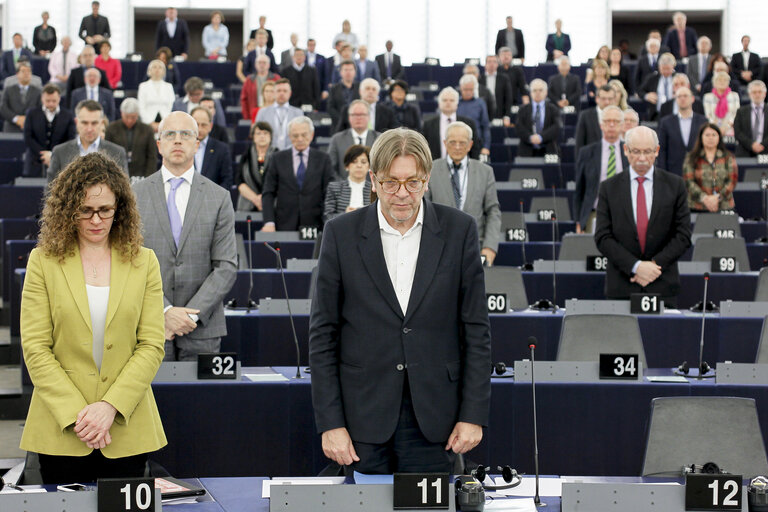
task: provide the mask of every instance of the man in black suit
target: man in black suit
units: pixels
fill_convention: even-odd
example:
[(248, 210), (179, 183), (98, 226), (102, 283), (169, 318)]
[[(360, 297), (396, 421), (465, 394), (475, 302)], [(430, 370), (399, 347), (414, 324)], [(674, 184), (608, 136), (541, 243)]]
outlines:
[(73, 105), (71, 99), (71, 92), (77, 89), (85, 86), (85, 71), (92, 68), (97, 69), (101, 75), (99, 82), (99, 87), (105, 88), (111, 91), (111, 88), (105, 72), (96, 68), (94, 64), (96, 55), (93, 47), (87, 44), (83, 49), (80, 55), (81, 66), (71, 70), (67, 83), (66, 91), (68, 91), (66, 99), (68, 108), (72, 109), (77, 103)]
[(680, 286), (677, 262), (691, 244), (691, 229), (686, 186), (682, 178), (653, 166), (659, 151), (657, 134), (648, 127), (640, 126), (627, 132), (624, 150), (629, 163), (629, 169), (602, 183), (599, 190), (595, 239), (600, 252), (608, 258), (608, 267), (606, 271), (605, 296), (611, 299), (628, 299), (632, 293), (660, 293), (667, 307), (675, 307)]
[(750, 100), (749, 104), (739, 108), (734, 121), (734, 135), (737, 142), (736, 147), (736, 157), (754, 157), (759, 154), (768, 154), (768, 109), (765, 104), (766, 92), (766, 84), (761, 80), (753, 80), (748, 87)]
[(24, 124), (24, 140), (27, 148), (24, 160), (24, 168), (23, 175), (29, 177), (39, 177), (44, 176), (42, 165), (49, 166), (53, 147), (74, 138), (76, 134), (76, 129), (73, 115), (69, 110), (60, 108), (60, 101), (61, 97), (59, 88), (53, 84), (48, 84), (43, 88), (41, 96), (42, 108), (33, 108), (28, 111)]
[[(360, 98), (368, 104), (370, 117), (369, 125), (378, 133), (382, 133), (387, 130), (398, 127), (399, 125), (394, 112), (385, 102), (379, 102), (380, 85), (374, 78), (366, 78), (360, 82), (359, 89)], [(350, 127), (349, 122), (348, 109), (349, 105), (345, 105), (341, 112), (341, 117), (339, 123), (336, 127), (335, 134)]]
[(498, 74), (504, 74), (509, 80), (512, 91), (511, 105), (519, 105), (527, 103), (529, 100), (527, 88), (527, 83), (525, 78), (525, 74), (521, 66), (512, 65), (512, 51), (506, 47), (502, 47), (498, 53), (499, 57), (500, 65), (498, 69)]
[(515, 127), (516, 133), (520, 138), (520, 143), (517, 155), (525, 157), (534, 156), (543, 156), (549, 154), (559, 154), (558, 138), (561, 126), (560, 111), (557, 106), (547, 101), (547, 84), (541, 79), (533, 79), (530, 84), (530, 92), (531, 102), (523, 106), (519, 110)]
[(233, 184), (232, 160), (230, 155), (229, 146), (209, 136), (213, 119), (209, 111), (203, 107), (195, 107), (191, 113), (198, 126), (198, 137), (199, 145), (194, 157), (195, 170), (227, 190), (231, 188)]
[(600, 119), (602, 110), (609, 105), (614, 104), (616, 94), (613, 88), (606, 84), (598, 89), (596, 95), (596, 106), (582, 111), (579, 115), (575, 131), (575, 156), (577, 156), (581, 148), (587, 145), (598, 141), (603, 136), (600, 127)]
[(311, 38), (307, 40), (306, 62), (310, 67), (315, 68), (321, 93), (321, 99), (325, 99), (328, 95), (327, 86), (329, 78), (326, 78), (326, 57), (316, 52), (316, 41)]
[(327, 110), (332, 119), (332, 126), (336, 127), (342, 118), (342, 111), (352, 100), (360, 98), (359, 89), (359, 83), (355, 79), (357, 69), (353, 60), (345, 60), (340, 65), (341, 82), (335, 84), (330, 88), (327, 106)]
[(88, 68), (84, 74), (85, 82), (84, 86), (70, 92), (70, 100), (71, 104), (76, 105), (81, 101), (87, 99), (98, 101), (102, 106), (106, 118), (110, 121), (115, 120), (115, 104), (113, 95), (111, 90), (100, 86), (99, 81), (101, 76), (99, 68)]
[(511, 84), (507, 74), (498, 72), (498, 59), (496, 55), (490, 55), (486, 57), (484, 74), (478, 78), (479, 84), (485, 87), (493, 96), (496, 108), (494, 113), (488, 115), (492, 118), (501, 118), (504, 122), (505, 126), (509, 126), (510, 120), (511, 108), (513, 104), (513, 93)]
[(658, 135), (661, 148), (658, 161), (659, 166), (677, 175), (682, 176), (683, 163), (688, 152), (692, 150), (697, 140), (700, 127), (707, 123), (707, 119), (704, 115), (696, 113), (692, 110), (694, 96), (688, 87), (680, 87), (676, 93), (676, 101), (678, 108), (678, 115), (670, 115), (661, 119), (658, 126)]
[(303, 105), (307, 104), (312, 105), (313, 109), (317, 111), (320, 100), (320, 87), (316, 69), (306, 65), (306, 55), (304, 50), (300, 48), (296, 48), (294, 52), (292, 65), (282, 69), (281, 73), (283, 78), (287, 78), (290, 82), (292, 93), (289, 102), (292, 105), (299, 108)]
[(447, 128), (452, 122), (461, 121), (469, 125), (472, 130), (473, 136), (473, 143), (470, 153), (470, 158), (478, 159), (482, 145), (475, 122), (471, 119), (466, 117), (457, 115), (459, 97), (459, 93), (452, 87), (447, 87), (442, 89), (438, 96), (438, 114), (424, 121), (423, 128), (423, 134), (427, 141), (433, 159), (445, 158), (447, 152), (444, 143)]
[(19, 133), (23, 131), (27, 112), (31, 108), (36, 108), (40, 106), (41, 90), (30, 83), (32, 75), (30, 63), (22, 60), (18, 65), (16, 76), (19, 82), (4, 89), (0, 103), (0, 114), (3, 119), (3, 132)]
[(216, 100), (209, 96), (203, 96), (199, 101), (199, 106), (205, 108), (210, 113), (211, 117), (214, 121), (210, 131), (209, 136), (228, 145), (229, 145), (230, 141), (226, 127), (216, 123), (217, 116), (216, 115)]
[(82, 18), (78, 34), (87, 45), (93, 45), (94, 49), (98, 52), (101, 42), (110, 38), (111, 33), (108, 18), (99, 14), (100, 3), (97, 1), (92, 1), (92, 14)]
[(401, 80), (405, 79), (405, 75), (404, 70), (401, 64), (401, 60), (399, 55), (392, 53), (393, 43), (389, 40), (385, 42), (386, 52), (376, 56), (375, 61), (378, 65), (382, 81), (387, 82), (395, 80)]
[(178, 13), (177, 9), (173, 7), (168, 7), (165, 12), (165, 19), (159, 21), (156, 28), (155, 49), (165, 47), (169, 48), (174, 56), (181, 55), (186, 59), (189, 47), (189, 31), (188, 26), (185, 20), (178, 18)]
[(698, 52), (696, 46), (698, 36), (695, 30), (690, 27), (686, 27), (687, 18), (685, 14), (679, 11), (673, 14), (673, 22), (674, 26), (669, 29), (665, 36), (664, 43), (676, 59), (680, 59), (694, 55)]
[(257, 29), (253, 29), (249, 35), (249, 39), (256, 39), (257, 34), (259, 30), (264, 30), (267, 35), (267, 39), (265, 43), (266, 48), (270, 50), (274, 47), (274, 42), (271, 30), (265, 28), (266, 16), (259, 16), (259, 26)]
[(324, 208), (325, 193), (328, 183), (334, 180), (335, 175), (329, 156), (323, 151), (309, 148), (314, 134), (314, 125), (308, 117), (302, 116), (292, 119), (288, 124), (288, 132), (291, 142), (290, 148), (273, 154), (269, 159), (264, 175), (264, 182), (262, 196), (264, 225), (261, 231), (297, 231), (301, 226), (322, 228), (322, 216)]
[(658, 68), (658, 61), (661, 55), (660, 50), (660, 40), (653, 38), (648, 38), (644, 47), (647, 51), (641, 55), (637, 62), (635, 73), (634, 82), (636, 88), (641, 86), (644, 83), (648, 76), (652, 75)]
[(20, 58), (23, 57), (31, 61), (33, 54), (29, 49), (23, 47), (23, 39), (21, 34), (15, 33), (13, 36), (13, 48), (7, 51), (2, 54), (2, 61), (0, 61), (0, 79), (4, 79), (10, 76), (15, 75), (17, 70), (16, 66)]
[(500, 50), (503, 46), (511, 49), (513, 58), (518, 58), (524, 61), (525, 55), (525, 45), (522, 31), (513, 27), (513, 16), (506, 16), (506, 28), (502, 29), (498, 31), (495, 46), (495, 51), (498, 55)]
[(658, 63), (658, 70), (647, 76), (645, 80), (638, 88), (638, 95), (645, 100), (648, 120), (654, 121), (658, 120), (659, 110), (662, 104), (674, 98), (672, 83), (672, 77), (675, 72), (676, 60), (671, 54), (668, 53), (661, 56)]
[(743, 35), (741, 42), (743, 48), (741, 52), (734, 53), (731, 59), (732, 70), (739, 78), (744, 85), (748, 84), (754, 79), (759, 77), (761, 69), (761, 59), (759, 55), (750, 51), (749, 46), (751, 40), (749, 35)]
[(157, 160), (158, 150), (154, 132), (150, 125), (143, 123), (139, 120), (139, 106), (137, 98), (125, 98), (120, 105), (121, 118), (110, 123), (106, 130), (105, 139), (124, 148), (127, 156), (129, 176), (134, 177), (147, 177), (155, 173), (158, 169)]
[(620, 139), (623, 130), (624, 114), (618, 106), (610, 105), (603, 110), (601, 126), (602, 136), (600, 141), (587, 145), (580, 151), (576, 162), (575, 171), (574, 218), (576, 222), (575, 228), (577, 233), (594, 233), (594, 226), (598, 193), (600, 183), (628, 169), (629, 165), (623, 150), (624, 146)]
[(558, 65), (558, 73), (549, 77), (548, 82), (548, 96), (550, 101), (562, 109), (567, 106), (572, 106), (579, 110), (580, 108), (582, 89), (579, 77), (571, 73), (571, 66), (568, 57), (564, 55), (559, 58)]
[[(662, 104), (659, 110), (659, 120), (671, 114), (677, 115), (678, 111), (678, 105), (676, 99), (672, 98)], [(677, 73), (673, 76), (672, 85), (673, 94), (676, 94), (678, 89), (682, 87), (688, 88), (692, 90), (689, 77), (683, 73)], [(702, 102), (694, 96), (694, 101), (692, 106), (693, 112), (704, 115), (704, 111)]]
[(490, 334), (476, 220), (455, 208), (423, 200), (432, 165), (425, 139), (416, 132), (398, 128), (382, 135), (371, 150), (371, 181), (378, 191), (378, 201), (366, 207), (337, 217), (325, 226), (318, 266), (318, 279), (310, 316), (309, 355), (312, 372), (312, 391), (315, 420), (325, 455), (337, 463), (363, 473), (388, 474), (395, 472), (453, 472), (454, 453), (465, 453), (477, 445), (488, 422), (490, 399)]

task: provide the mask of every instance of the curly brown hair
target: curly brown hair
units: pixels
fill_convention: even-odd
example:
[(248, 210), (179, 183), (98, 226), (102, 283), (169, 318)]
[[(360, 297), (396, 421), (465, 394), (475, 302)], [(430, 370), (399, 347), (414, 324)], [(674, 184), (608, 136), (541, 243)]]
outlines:
[(37, 245), (47, 256), (58, 257), (60, 261), (73, 254), (78, 241), (78, 213), (85, 201), (87, 189), (95, 185), (105, 184), (116, 196), (116, 210), (109, 236), (110, 243), (118, 249), (124, 260), (132, 262), (138, 254), (143, 242), (141, 231), (141, 221), (134, 194), (127, 175), (123, 172), (115, 161), (99, 152), (95, 152), (75, 159), (50, 183), (50, 189), (45, 201), (40, 223), (41, 229)]

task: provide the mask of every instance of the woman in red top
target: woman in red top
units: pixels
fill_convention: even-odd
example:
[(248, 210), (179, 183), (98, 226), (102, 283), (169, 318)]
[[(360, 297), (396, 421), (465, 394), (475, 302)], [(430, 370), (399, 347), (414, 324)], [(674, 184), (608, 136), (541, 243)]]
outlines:
[(120, 61), (110, 56), (111, 46), (107, 40), (101, 43), (100, 51), (100, 55), (96, 57), (94, 65), (105, 72), (111, 88), (115, 89), (120, 81), (122, 76), (122, 67)]
[(241, 111), (243, 119), (255, 120), (255, 113), (251, 118), (253, 110), (262, 107), (264, 102), (259, 94), (263, 86), (266, 82), (275, 81), (281, 78), (279, 75), (269, 71), (270, 59), (265, 55), (257, 56), (255, 65), (256, 71), (252, 74), (248, 76), (242, 87), (240, 100), (241, 102)]

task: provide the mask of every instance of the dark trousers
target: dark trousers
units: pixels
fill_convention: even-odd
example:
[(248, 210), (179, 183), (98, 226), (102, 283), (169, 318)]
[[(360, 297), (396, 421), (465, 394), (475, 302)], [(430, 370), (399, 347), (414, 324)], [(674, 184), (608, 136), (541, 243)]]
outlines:
[(39, 454), (40, 470), (44, 484), (94, 483), (100, 478), (131, 478), (144, 476), (147, 457), (147, 453), (115, 459), (106, 458), (99, 450), (94, 450), (87, 456), (60, 456)]
[(393, 436), (386, 442), (382, 444), (371, 444), (352, 441), (360, 461), (351, 465), (350, 469), (356, 471), (367, 474), (391, 474), (397, 472), (441, 472), (452, 473), (455, 454), (444, 449), (448, 439), (440, 443), (432, 443), (423, 436), (419, 427), (413, 408), (407, 376), (406, 377), (404, 387), (399, 420)]

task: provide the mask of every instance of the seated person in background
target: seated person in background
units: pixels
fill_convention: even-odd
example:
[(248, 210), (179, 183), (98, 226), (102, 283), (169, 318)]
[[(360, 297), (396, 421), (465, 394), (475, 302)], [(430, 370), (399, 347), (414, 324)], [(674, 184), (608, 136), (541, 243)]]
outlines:
[(541, 79), (533, 79), (529, 85), (531, 102), (521, 107), (517, 117), (516, 132), (520, 139), (520, 145), (518, 151), (518, 156), (543, 156), (547, 154), (559, 154), (558, 138), (560, 133), (561, 123), (559, 108), (547, 101), (547, 84)]
[(477, 225), (481, 252), (490, 267), (493, 263), (497, 254), (501, 230), (501, 214), (493, 169), (488, 165), (469, 157), (469, 152), (473, 142), (473, 136), (470, 126), (460, 121), (450, 124), (446, 130), (446, 138), (444, 142), (447, 158), (436, 159), (433, 163), (429, 186), (425, 197), (435, 203), (457, 208), (474, 217)]
[(41, 96), (42, 108), (32, 108), (28, 110), (24, 123), (24, 139), (26, 150), (23, 175), (27, 177), (38, 177), (43, 176), (42, 167), (50, 165), (52, 148), (75, 137), (76, 131), (73, 114), (68, 110), (60, 107), (61, 94), (59, 88), (54, 84), (48, 84), (43, 88)]
[[(380, 84), (375, 80), (371, 78), (366, 78), (360, 82), (359, 91), (360, 99), (367, 103), (369, 107), (369, 124), (371, 128), (380, 133), (397, 127), (397, 121), (394, 112), (384, 103), (378, 101), (380, 96)], [(339, 123), (336, 127), (336, 132), (349, 128), (349, 118), (347, 115), (348, 106), (343, 106)]]
[(734, 54), (731, 58), (731, 63), (734, 72), (738, 77), (742, 84), (746, 85), (759, 76), (761, 69), (761, 59), (759, 55), (750, 51), (749, 46), (751, 39), (749, 35), (745, 35), (741, 38), (742, 50)]
[[(216, 124), (212, 124), (209, 136), (226, 144), (230, 143), (229, 135), (226, 128)], [(212, 119), (216, 119), (216, 102), (211, 96), (204, 96), (200, 101), (199, 105), (207, 110), (210, 114)]]
[(596, 107), (583, 110), (579, 115), (575, 131), (575, 149), (576, 157), (582, 147), (597, 141), (602, 137), (600, 125), (603, 108), (615, 103), (615, 91), (610, 86), (606, 85), (597, 90)]
[(100, 46), (100, 54), (95, 59), (94, 66), (106, 73), (109, 84), (112, 89), (115, 89), (121, 81), (122, 73), (122, 66), (120, 60), (110, 57), (111, 45), (108, 41), (103, 41)]
[(571, 73), (571, 66), (568, 56), (561, 56), (557, 63), (558, 69), (558, 73), (549, 77), (548, 82), (548, 96), (551, 103), (561, 108), (568, 106), (573, 106), (578, 110), (580, 109), (582, 89), (580, 79), (576, 75)]
[(326, 191), (323, 217), (323, 221), (327, 222), (338, 215), (358, 209), (370, 204), (371, 194), (371, 182), (367, 179), (370, 168), (369, 155), (369, 147), (355, 144), (348, 148), (343, 157), (343, 165), (346, 171), (340, 180), (330, 182)]
[(478, 78), (479, 83), (487, 88), (487, 90), (493, 94), (496, 106), (496, 112), (490, 117), (502, 119), (505, 126), (509, 126), (511, 122), (510, 117), (514, 97), (511, 83), (507, 74), (498, 72), (499, 64), (497, 55), (487, 55), (486, 60), (484, 74)]
[(666, 102), (674, 98), (672, 83), (672, 78), (675, 71), (676, 61), (673, 55), (669, 53), (665, 53), (660, 58), (658, 64), (658, 71), (655, 71), (646, 77), (644, 82), (638, 86), (638, 95), (645, 100), (648, 120), (653, 121), (657, 121), (659, 114), (659, 108)]
[(610, 52), (610, 56), (608, 61), (609, 71), (609, 80), (619, 80), (627, 91), (633, 90), (629, 75), (629, 69), (622, 63), (623, 55), (619, 48), (613, 48)]
[[(688, 75), (681, 73), (676, 73), (673, 78), (672, 83), (673, 94), (675, 94), (675, 98), (669, 100), (661, 105), (659, 112), (659, 120), (671, 114), (677, 115), (678, 109), (676, 98), (676, 93), (681, 87), (690, 88), (690, 81)], [(694, 97), (692, 109), (698, 114), (704, 115), (704, 108), (702, 102)]]
[(683, 164), (687, 153), (692, 150), (696, 142), (696, 137), (701, 127), (707, 123), (707, 117), (692, 111), (692, 105), (694, 98), (689, 88), (685, 87), (679, 87), (676, 93), (676, 101), (678, 108), (678, 114), (664, 117), (659, 122), (657, 130), (661, 148), (658, 159), (658, 165), (666, 170), (677, 175), (682, 175)]
[(289, 102), (292, 92), (290, 82), (283, 78), (275, 82), (276, 101), (272, 106), (260, 108), (256, 117), (256, 122), (268, 122), (272, 127), (272, 144), (279, 150), (285, 149), (289, 148), (291, 144), (288, 132), (288, 128), (290, 121), (303, 115), (301, 110), (290, 105)]
[(346, 176), (346, 164), (344, 161), (344, 156), (351, 145), (359, 145), (371, 147), (379, 135), (379, 132), (369, 129), (370, 119), (370, 111), (368, 103), (361, 99), (352, 102), (347, 110), (348, 124), (350, 128), (337, 132), (331, 139), (327, 150), (331, 161), (332, 167), (336, 175), (336, 179), (343, 180)]
[(212, 116), (208, 110), (201, 106), (194, 108), (191, 114), (198, 126), (198, 138), (199, 144), (194, 156), (194, 164), (195, 170), (210, 180), (216, 183), (228, 191), (233, 185), (232, 161), (228, 145), (209, 136), (212, 125)]
[(712, 82), (713, 86), (712, 92), (707, 92), (703, 97), (703, 103), (706, 117), (712, 123), (717, 125), (723, 135), (733, 135), (733, 124), (735, 119), (736, 113), (740, 106), (740, 98), (738, 92), (732, 90), (729, 86), (731, 80), (729, 75), (723, 72), (719, 72), (714, 75)]
[(497, 72), (506, 76), (509, 80), (512, 92), (511, 105), (517, 105), (526, 104), (529, 100), (525, 76), (522, 66), (517, 66), (512, 64), (512, 50), (507, 47), (503, 47), (498, 50), (499, 66)]
[(304, 105), (310, 105), (314, 111), (318, 109), (320, 100), (320, 86), (316, 70), (315, 68), (306, 65), (306, 55), (304, 49), (300, 48), (295, 48), (292, 60), (292, 64), (282, 69), (283, 77), (288, 79), (291, 84), (292, 94), (290, 100), (290, 104), (296, 107), (300, 108)]
[(490, 131), (490, 123), (485, 102), (477, 96), (478, 83), (476, 78), (472, 75), (463, 75), (459, 82), (461, 96), (457, 109), (457, 114), (473, 120), (478, 130), (482, 147), (480, 153), (486, 155), (490, 155), (491, 136)]
[(594, 59), (589, 73), (585, 81), (585, 90), (589, 107), (594, 107), (596, 104), (596, 98), (597, 92), (602, 86), (607, 85), (609, 78), (609, 68), (607, 62), (601, 59)]
[(149, 79), (139, 84), (137, 97), (139, 108), (139, 113), (142, 123), (150, 126), (156, 132), (160, 122), (164, 118), (171, 112), (176, 96), (172, 85), (165, 81), (166, 68), (161, 60), (157, 59), (150, 62), (147, 69), (147, 75)]
[(474, 76), (478, 81), (477, 95), (479, 99), (481, 99), (485, 102), (487, 110), (488, 118), (492, 119), (496, 116), (497, 110), (493, 93), (482, 83), (480, 83), (480, 77), (479, 68), (477, 65), (468, 63), (464, 65), (463, 72), (464, 76), (468, 74)]
[(65, 87), (70, 74), (71, 70), (79, 65), (77, 53), (71, 49), (72, 42), (70, 36), (64, 36), (61, 40), (61, 46), (50, 55), (48, 63), (48, 70), (51, 82), (60, 86)]
[(32, 70), (29, 62), (22, 61), (18, 63), (18, 69), (16, 72), (18, 83), (11, 86), (4, 90), (0, 102), (0, 113), (3, 119), (3, 132), (21, 133), (23, 131), (27, 112), (30, 108), (36, 108), (40, 106), (41, 94), (41, 90), (31, 85)]
[(740, 108), (737, 112), (734, 122), (734, 135), (736, 139), (736, 157), (753, 157), (759, 154), (768, 154), (768, 110), (765, 105), (766, 91), (766, 84), (761, 80), (753, 80), (748, 87), (750, 103)]
[[(182, 111), (190, 114), (193, 109), (199, 106), (204, 94), (205, 84), (201, 78), (193, 76), (185, 81), (184, 86), (185, 96), (177, 99), (174, 103), (172, 109), (174, 111)], [(227, 126), (223, 108), (219, 100), (215, 99), (216, 111), (213, 123), (223, 127)]]
[(398, 79), (391, 83), (389, 92), (390, 100), (386, 104), (394, 112), (396, 121), (400, 127), (410, 128), (417, 131), (421, 131), (421, 112), (418, 103), (412, 103), (405, 101), (409, 88), (408, 84), (403, 80)]
[[(351, 60), (345, 60), (339, 65), (341, 81), (332, 85), (329, 91), (329, 96), (326, 108), (332, 119), (332, 126), (337, 127), (342, 117), (342, 109), (354, 100), (360, 98), (359, 89), (359, 83), (355, 78), (357, 70), (355, 63)], [(333, 62), (329, 59), (329, 63)]]
[(615, 94), (615, 98), (613, 104), (618, 107), (623, 111), (630, 107), (629, 106), (627, 101), (628, 97), (628, 94), (621, 81), (613, 79), (608, 82), (608, 85), (614, 90)]
[(100, 74), (96, 68), (91, 68), (85, 71), (85, 85), (70, 92), (71, 102), (74, 106), (86, 99), (96, 101), (102, 105), (106, 119), (112, 121), (115, 117), (115, 104), (113, 95), (110, 89), (99, 86)]
[(734, 209), (733, 191), (738, 181), (738, 169), (735, 157), (724, 146), (721, 133), (718, 126), (712, 122), (701, 127), (697, 134), (696, 142), (692, 150), (686, 157), (683, 170), (683, 175), (688, 191), (688, 205), (692, 212), (715, 212)]
[(255, 71), (247, 77), (241, 91), (240, 100), (243, 119), (255, 120), (255, 115), (254, 110), (265, 106), (263, 98), (258, 94), (266, 82), (273, 82), (281, 78), (278, 74), (272, 73), (269, 69), (269, 58), (265, 55), (261, 55), (256, 58)]
[(140, 106), (138, 100), (134, 98), (125, 98), (121, 103), (120, 108), (121, 118), (109, 124), (105, 133), (105, 139), (124, 148), (127, 156), (129, 175), (133, 177), (146, 177), (157, 171), (157, 156), (158, 152), (154, 135), (155, 131), (151, 126), (140, 121)]
[(262, 199), (263, 177), (268, 161), (276, 150), (271, 144), (272, 138), (272, 129), (268, 122), (258, 122), (251, 125), (249, 137), (252, 142), (246, 149), (241, 157), (235, 177), (235, 184), (238, 189), (239, 194), (236, 210), (241, 211), (262, 211)]
[(545, 46), (546, 51), (547, 49), (547, 62), (552, 62), (564, 55), (567, 56), (571, 48), (570, 35), (562, 32), (562, 21), (558, 19), (554, 22), (556, 30), (555, 33), (548, 34)]

